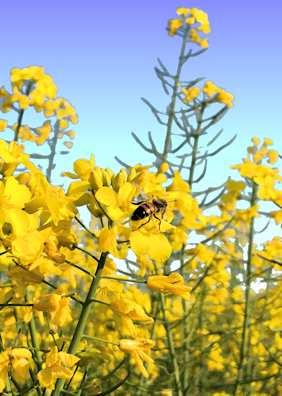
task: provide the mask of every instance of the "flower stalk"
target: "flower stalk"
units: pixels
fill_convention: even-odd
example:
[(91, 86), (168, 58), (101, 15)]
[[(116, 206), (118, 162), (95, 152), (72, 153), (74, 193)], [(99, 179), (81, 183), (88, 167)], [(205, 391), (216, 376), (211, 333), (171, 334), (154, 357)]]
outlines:
[(166, 135), (163, 149), (162, 158), (165, 162), (170, 151), (171, 145), (171, 138), (173, 122), (175, 114), (175, 110), (176, 104), (177, 94), (179, 87), (180, 79), (182, 68), (184, 64), (184, 57), (187, 41), (187, 36), (189, 28), (186, 28), (183, 34), (182, 41), (179, 58), (178, 59), (177, 71), (174, 77), (174, 83), (171, 97), (171, 101), (168, 107), (168, 117), (166, 131)]
[[(68, 349), (68, 354), (74, 354), (77, 352), (80, 342), (83, 337), (86, 326), (88, 319), (92, 306), (93, 301), (101, 276), (106, 260), (108, 253), (106, 252), (102, 252), (95, 272), (95, 276), (92, 281), (85, 301), (82, 307), (80, 316)], [(64, 386), (64, 380), (58, 380), (55, 387), (54, 391), (52, 392), (52, 396), (59, 396), (61, 391)]]
[[(234, 387), (233, 391), (233, 395), (236, 396), (240, 382), (243, 380), (244, 372), (244, 364), (248, 357), (248, 331), (250, 324), (250, 299), (252, 276), (252, 259), (254, 244), (254, 231), (255, 219), (253, 216), (250, 221), (247, 256), (247, 260), (245, 272), (245, 279), (244, 306), (243, 321), (239, 354), (238, 367), (237, 372), (237, 376)], [(256, 204), (257, 196), (257, 185), (252, 181), (252, 187), (250, 203), (250, 207), (252, 207)]]

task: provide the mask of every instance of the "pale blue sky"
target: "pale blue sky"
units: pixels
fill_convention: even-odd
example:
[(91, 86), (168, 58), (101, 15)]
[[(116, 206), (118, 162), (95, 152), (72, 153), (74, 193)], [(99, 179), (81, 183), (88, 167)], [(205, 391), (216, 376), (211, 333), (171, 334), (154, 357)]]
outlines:
[(174, 17), (176, 6), (194, 6), (202, 8), (209, 13), (212, 30), (209, 50), (185, 68), (185, 80), (203, 76), (214, 81), (235, 94), (235, 105), (221, 124), (228, 138), (237, 133), (239, 138), (232, 148), (211, 165), (213, 174), (229, 174), (228, 166), (240, 160), (252, 135), (269, 136), (275, 140), (277, 149), (281, 150), (281, 107), (282, 69), (281, 54), (282, 44), (281, 35), (282, 3), (278, 0), (271, 0), (267, 2), (249, 1), (224, 2), (211, 0), (181, 1), (172, 0), (164, 2), (160, 0), (136, 2), (122, 0), (69, 2), (50, 0), (45, 4), (32, 0), (23, 2), (3, 3), (1, 7), (1, 24), (2, 28), (1, 43), (2, 54), (0, 67), (1, 85), (7, 83), (9, 70), (13, 66), (22, 67), (31, 64), (43, 65), (58, 84), (60, 95), (69, 99), (77, 109), (81, 120), (76, 129), (78, 134), (71, 155), (58, 165), (62, 170), (70, 169), (72, 160), (79, 157), (88, 157), (93, 152), (99, 165), (118, 168), (113, 156), (117, 155), (132, 164), (151, 160), (135, 144), (129, 135), (132, 130), (142, 137), (150, 130), (160, 139), (163, 132), (139, 98), (144, 96), (156, 104), (164, 105), (168, 103), (153, 72), (157, 57), (161, 58), (171, 69), (175, 70), (179, 41), (168, 36), (165, 29), (168, 18)]

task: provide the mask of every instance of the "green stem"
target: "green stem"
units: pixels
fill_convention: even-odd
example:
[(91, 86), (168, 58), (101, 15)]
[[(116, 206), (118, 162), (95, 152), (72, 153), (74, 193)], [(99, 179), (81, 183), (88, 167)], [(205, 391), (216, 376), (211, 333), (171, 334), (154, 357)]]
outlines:
[(49, 144), (50, 144), (50, 153), (48, 157), (48, 166), (46, 170), (46, 176), (48, 181), (51, 182), (51, 178), (52, 172), (54, 168), (54, 160), (56, 153), (56, 148), (58, 140), (59, 128), (59, 122), (57, 121), (54, 126), (54, 135)]
[[(241, 342), (239, 354), (239, 360), (238, 365), (237, 376), (233, 391), (233, 395), (235, 396), (238, 390), (238, 386), (243, 379), (242, 376), (244, 367), (244, 363), (247, 358), (248, 353), (247, 338), (247, 333), (249, 325), (250, 319), (250, 300), (251, 284), (252, 270), (251, 266), (253, 250), (254, 242), (254, 224), (256, 218), (252, 217), (250, 224), (248, 244), (247, 259), (245, 277), (244, 310), (243, 326), (242, 327)], [(254, 206), (256, 202), (257, 194), (257, 186), (253, 183), (250, 203), (250, 207)]]
[[(195, 380), (195, 387), (194, 391), (201, 395), (202, 393), (204, 375), (203, 370), (204, 366), (202, 353), (199, 356), (197, 363), (197, 374)], [(197, 310), (197, 326), (196, 324), (197, 331), (201, 331), (203, 327), (203, 314), (205, 295), (205, 290), (203, 286), (202, 288), (199, 297), (199, 306)], [(203, 351), (203, 340), (200, 336), (198, 342), (197, 346), (198, 350), (202, 352)], [(187, 390), (188, 388), (186, 386), (185, 391), (186, 389), (185, 394), (187, 394)]]
[[(190, 338), (189, 335), (189, 326), (187, 314), (189, 307), (186, 301), (182, 300), (182, 306), (184, 314), (183, 326), (182, 327), (182, 332), (184, 347), (184, 365), (185, 369), (183, 373), (182, 384), (182, 388), (183, 390), (187, 389), (188, 385), (189, 369), (188, 371), (189, 351)], [(193, 181), (196, 164), (196, 161), (198, 149), (198, 144), (200, 136), (198, 132), (194, 137), (191, 160), (189, 176), (188, 182), (192, 190)], [(182, 270), (184, 266), (184, 250), (185, 244), (182, 248), (181, 260), (181, 264)], [(183, 270), (181, 272), (184, 277), (184, 274)], [(200, 125), (196, 128), (199, 129)]]
[(179, 368), (175, 351), (174, 343), (173, 338), (169, 324), (166, 319), (165, 306), (165, 302), (164, 295), (160, 293), (160, 297), (161, 309), (163, 315), (164, 325), (166, 332), (170, 356), (173, 367), (173, 371), (174, 377), (176, 396), (183, 396), (182, 389), (181, 391), (180, 375)]
[(33, 305), (34, 304), (26, 303), (3, 303), (5, 304), (0, 304), (0, 307), (32, 307)]
[(15, 131), (14, 140), (16, 142), (18, 141), (19, 133), (22, 123), (24, 113), (24, 109), (21, 109), (19, 112), (19, 114), (17, 122), (17, 126)]
[(91, 237), (97, 239), (96, 235), (88, 229), (82, 221), (76, 216), (75, 215), (75, 220), (80, 224), (85, 231), (91, 235)]
[[(92, 280), (85, 302), (83, 304), (79, 319), (69, 346), (68, 351), (69, 354), (74, 354), (78, 351), (79, 344), (83, 336), (91, 309), (91, 303), (95, 296), (96, 291), (100, 280), (102, 271), (106, 262), (107, 252), (103, 252), (100, 257), (95, 274), (95, 276)], [(64, 386), (64, 380), (61, 379), (57, 381), (54, 391), (52, 392), (52, 396), (59, 396)]]
[(32, 344), (34, 351), (34, 352), (39, 370), (42, 368), (42, 359), (40, 353), (40, 348), (37, 335), (36, 323), (35, 322), (34, 316), (32, 316), (32, 318), (29, 324), (29, 328), (31, 339)]
[(199, 134), (198, 134), (194, 136), (194, 142), (192, 152), (191, 162), (190, 167), (189, 178), (188, 183), (189, 181), (190, 188), (192, 188), (193, 181), (196, 164), (196, 159), (198, 150)]
[[(184, 315), (182, 330), (182, 340), (184, 348), (184, 358), (183, 365), (185, 368), (183, 373), (182, 384), (182, 389), (184, 390), (187, 388), (188, 384), (188, 378), (189, 374), (188, 370), (189, 354), (189, 343), (190, 345), (189, 330), (188, 321), (187, 321), (185, 316)], [(181, 250), (181, 254), (180, 259), (181, 268), (180, 273), (181, 271), (182, 276), (184, 276), (184, 257), (185, 245), (183, 245)], [(187, 313), (189, 308), (186, 300), (182, 300), (182, 305), (183, 313), (185, 314)]]
[(81, 251), (92, 258), (97, 262), (99, 262), (98, 258), (88, 251), (84, 249), (83, 248), (78, 246), (79, 245), (74, 245), (74, 248), (77, 249)]
[(168, 118), (166, 132), (166, 136), (163, 150), (162, 159), (165, 161), (167, 158), (169, 151), (170, 151), (171, 139), (172, 128), (175, 111), (176, 100), (177, 98), (177, 93), (179, 86), (180, 75), (182, 70), (183, 65), (183, 61), (187, 40), (187, 36), (186, 32), (184, 32), (183, 37), (177, 68), (176, 74), (174, 78), (174, 84), (171, 99), (171, 101), (168, 107)]

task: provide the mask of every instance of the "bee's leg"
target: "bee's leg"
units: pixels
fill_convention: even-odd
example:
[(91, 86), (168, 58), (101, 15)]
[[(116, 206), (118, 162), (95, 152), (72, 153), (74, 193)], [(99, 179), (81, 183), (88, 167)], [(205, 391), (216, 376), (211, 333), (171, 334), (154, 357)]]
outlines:
[(166, 210), (166, 208), (164, 208), (160, 210), (161, 214), (161, 218), (157, 217), (156, 214), (153, 214), (154, 218), (156, 218), (159, 222), (159, 230), (160, 232), (161, 222), (162, 220), (165, 212)]
[(131, 204), (136, 205), (137, 205), (137, 206), (146, 202), (148, 202), (148, 200), (142, 200), (144, 201), (134, 202), (131, 201)]
[(148, 224), (151, 219), (151, 215), (150, 215), (147, 221), (139, 226), (139, 227), (136, 228), (135, 231), (139, 229), (147, 224)]
[(153, 216), (153, 217), (158, 220), (159, 224), (159, 232), (160, 230), (161, 222), (162, 218), (157, 217), (154, 213)]

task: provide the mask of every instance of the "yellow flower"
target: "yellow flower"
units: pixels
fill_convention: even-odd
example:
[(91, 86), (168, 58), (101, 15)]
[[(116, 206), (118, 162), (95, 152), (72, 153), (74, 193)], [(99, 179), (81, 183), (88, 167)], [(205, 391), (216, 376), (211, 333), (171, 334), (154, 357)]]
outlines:
[(206, 95), (210, 97), (213, 96), (218, 93), (218, 88), (212, 81), (208, 80), (209, 81), (206, 81), (204, 86), (203, 91)]
[(187, 300), (191, 299), (190, 298), (190, 288), (184, 284), (184, 279), (178, 272), (174, 272), (167, 276), (163, 275), (157, 275), (149, 276), (147, 280), (147, 286), (151, 289), (162, 293), (173, 294), (181, 297)]
[(168, 163), (166, 162), (164, 162), (160, 165), (159, 170), (160, 172), (164, 173), (168, 171), (169, 167)]
[(28, 96), (24, 94), (22, 94), (18, 88), (19, 87), (13, 87), (13, 93), (11, 97), (12, 102), (18, 102), (19, 108), (23, 110), (27, 109), (28, 108), (30, 104), (30, 100)]
[(155, 234), (144, 232), (141, 229), (136, 231), (131, 232), (130, 237), (130, 245), (132, 249), (137, 256), (138, 257), (147, 256), (156, 261), (162, 263), (166, 261), (170, 256), (172, 251), (171, 245), (165, 235), (159, 233)]
[(278, 161), (279, 157), (279, 155), (278, 151), (274, 150), (269, 150), (268, 153), (268, 163), (273, 164), (274, 164)]
[(208, 24), (208, 14), (202, 10), (194, 7), (195, 8), (191, 8), (191, 14), (201, 26), (203, 24)]
[(21, 185), (17, 180), (17, 179), (11, 176), (5, 178), (5, 182), (0, 182), (0, 193), (1, 191), (0, 200), (0, 206), (5, 206), (5, 209), (12, 208), (16, 208), (20, 209), (24, 208), (25, 204), (31, 199), (31, 193), (29, 189), (25, 185)]
[(70, 311), (69, 299), (60, 295), (53, 293), (55, 294), (49, 294), (42, 296), (39, 300), (34, 303), (33, 308), (39, 311), (44, 311), (50, 313), (51, 319), (51, 323), (60, 328), (60, 327), (64, 326), (72, 321), (71, 310)]
[(180, 173), (181, 172), (176, 171), (173, 176), (172, 181), (172, 183), (168, 186), (167, 190), (170, 191), (174, 191), (189, 192), (190, 190), (189, 184), (185, 181), (183, 179)]
[(198, 32), (195, 28), (191, 28), (189, 32), (189, 37), (192, 42), (198, 44), (200, 44), (201, 40), (201, 37)]
[(174, 18), (176, 19), (170, 19), (168, 22), (168, 31), (169, 35), (174, 36), (183, 24), (183, 23), (180, 19)]
[(205, 39), (201, 39), (200, 44), (199, 45), (203, 48), (208, 48), (208, 41)]
[(8, 372), (9, 362), (9, 352), (7, 351), (3, 351), (5, 352), (0, 353), (0, 392), (3, 392), (6, 386), (8, 379)]
[(266, 137), (265, 139), (264, 137), (264, 145), (268, 146), (269, 145), (273, 145), (273, 142), (271, 138)]
[(95, 197), (110, 218), (110, 219), (115, 221), (119, 221), (128, 216), (131, 206), (131, 202), (136, 192), (136, 188), (129, 182), (125, 182), (125, 183), (118, 187), (118, 192), (114, 191), (113, 188), (105, 186), (100, 187), (96, 193), (95, 192)]
[[(34, 107), (36, 111), (41, 111), (44, 107), (46, 101), (55, 97), (57, 92), (56, 86), (51, 76), (46, 74), (43, 67), (34, 66), (30, 66), (22, 69), (16, 68), (12, 69), (10, 75), (13, 93), (11, 97), (11, 102), (18, 102), (20, 108), (25, 109), (30, 106)], [(33, 141), (34, 137), (35, 136), (31, 135), (31, 140)], [(29, 90), (27, 93), (27, 89)]]
[(273, 331), (281, 332), (282, 330), (282, 308), (280, 307), (274, 307), (269, 310), (270, 318), (267, 322), (267, 326)]
[(253, 136), (251, 140), (254, 145), (257, 146), (260, 144), (260, 138), (256, 136)]
[(73, 368), (77, 363), (80, 359), (74, 355), (63, 352), (58, 352), (56, 348), (54, 348), (46, 355), (46, 361), (43, 368), (37, 375), (39, 381), (41, 386), (45, 387), (49, 390), (53, 389), (57, 379), (63, 379), (67, 380), (72, 376), (73, 372)]
[(197, 98), (200, 93), (200, 88), (198, 87), (189, 87), (191, 88), (186, 88), (182, 89), (182, 93), (184, 94), (184, 99), (182, 100), (186, 103), (192, 102), (193, 100)]
[(7, 126), (7, 121), (8, 120), (0, 119), (0, 132), (6, 131), (5, 130)]
[(12, 105), (11, 96), (7, 90), (3, 87), (0, 87), (0, 110), (5, 113), (9, 111), (10, 110)]
[(143, 362), (149, 363), (149, 365), (154, 363), (153, 359), (149, 355), (150, 350), (154, 345), (154, 341), (147, 339), (135, 339), (137, 340), (129, 339), (122, 339), (119, 343), (120, 350), (129, 354), (130, 354), (133, 363), (145, 378), (148, 378), (149, 374), (145, 367)]
[(228, 108), (233, 106), (233, 100), (234, 98), (232, 94), (226, 91), (219, 87), (211, 81), (206, 81), (205, 85), (204, 86), (203, 91), (208, 97), (212, 97), (215, 96), (214, 100), (221, 103), (225, 104)]
[(222, 371), (224, 368), (224, 359), (221, 354), (221, 349), (217, 344), (211, 351), (209, 354), (208, 359), (208, 369), (212, 371), (212, 370), (217, 371)]
[(34, 133), (35, 131), (34, 141), (37, 145), (41, 145), (46, 142), (46, 141), (49, 137), (52, 130), (51, 122), (49, 121), (45, 121), (41, 127), (36, 127)]
[(88, 181), (89, 178), (91, 173), (95, 166), (95, 161), (94, 156), (91, 156), (90, 160), (84, 159), (78, 159), (73, 163), (73, 167), (74, 173), (69, 172), (65, 172), (64, 171), (63, 176), (69, 177), (72, 179), (80, 179), (83, 181)]
[(8, 143), (0, 139), (0, 173), (6, 176), (12, 175), (15, 170), (20, 163), (25, 165), (29, 162), (28, 155), (23, 152), (23, 147), (15, 142)]
[(172, 389), (162, 389), (160, 392), (160, 396), (173, 396), (173, 392)]
[(220, 89), (218, 94), (217, 99), (219, 102), (224, 104), (228, 107), (232, 107), (233, 105), (234, 96), (230, 93), (222, 89)]
[(102, 228), (99, 232), (98, 241), (98, 245), (101, 251), (105, 252), (109, 252), (114, 256), (118, 258), (125, 258), (127, 253), (128, 249), (127, 243), (118, 243), (119, 234), (118, 231), (118, 227), (115, 226), (109, 229), (107, 228)]
[(188, 14), (190, 11), (190, 9), (185, 7), (179, 7), (176, 9), (176, 13), (180, 16), (184, 16), (188, 15)]
[(23, 385), (30, 377), (29, 372), (31, 368), (32, 360), (32, 354), (28, 349), (24, 348), (16, 348), (12, 349), (8, 349), (0, 354), (0, 392), (3, 392), (6, 386), (8, 379), (8, 373), (10, 369), (14, 379), (19, 383)]
[(44, 246), (45, 235), (37, 230), (33, 230), (25, 235), (21, 235), (17, 237), (12, 241), (11, 246), (13, 255), (21, 260), (21, 262), (25, 264), (29, 264), (37, 259), (42, 254)]
[(17, 287), (21, 286), (26, 287), (26, 284), (37, 284), (41, 283), (42, 279), (42, 275), (35, 271), (31, 271), (17, 266), (14, 267), (11, 267), (8, 272), (8, 274), (12, 279), (14, 283), (16, 283)]
[(153, 323), (153, 319), (146, 314), (142, 306), (133, 301), (128, 298), (124, 297), (121, 294), (120, 298), (115, 296), (111, 302), (111, 307), (113, 311), (122, 316), (123, 320), (123, 326), (129, 330), (128, 332), (132, 337), (136, 334), (134, 325), (133, 321), (141, 322), (145, 325)]
[(44, 223), (51, 222), (56, 226), (58, 226), (60, 222), (70, 220), (76, 215), (76, 209), (71, 198), (66, 196), (63, 189), (61, 187), (55, 186), (50, 184), (44, 174), (39, 171), (33, 164), (27, 164), (28, 169), (31, 171), (30, 184), (30, 188), (33, 193), (33, 198), (25, 208), (27, 212), (33, 213), (40, 209), (44, 217)]
[(195, 24), (196, 21), (194, 17), (191, 16), (187, 18), (186, 17), (185, 21), (188, 25), (192, 25)]

